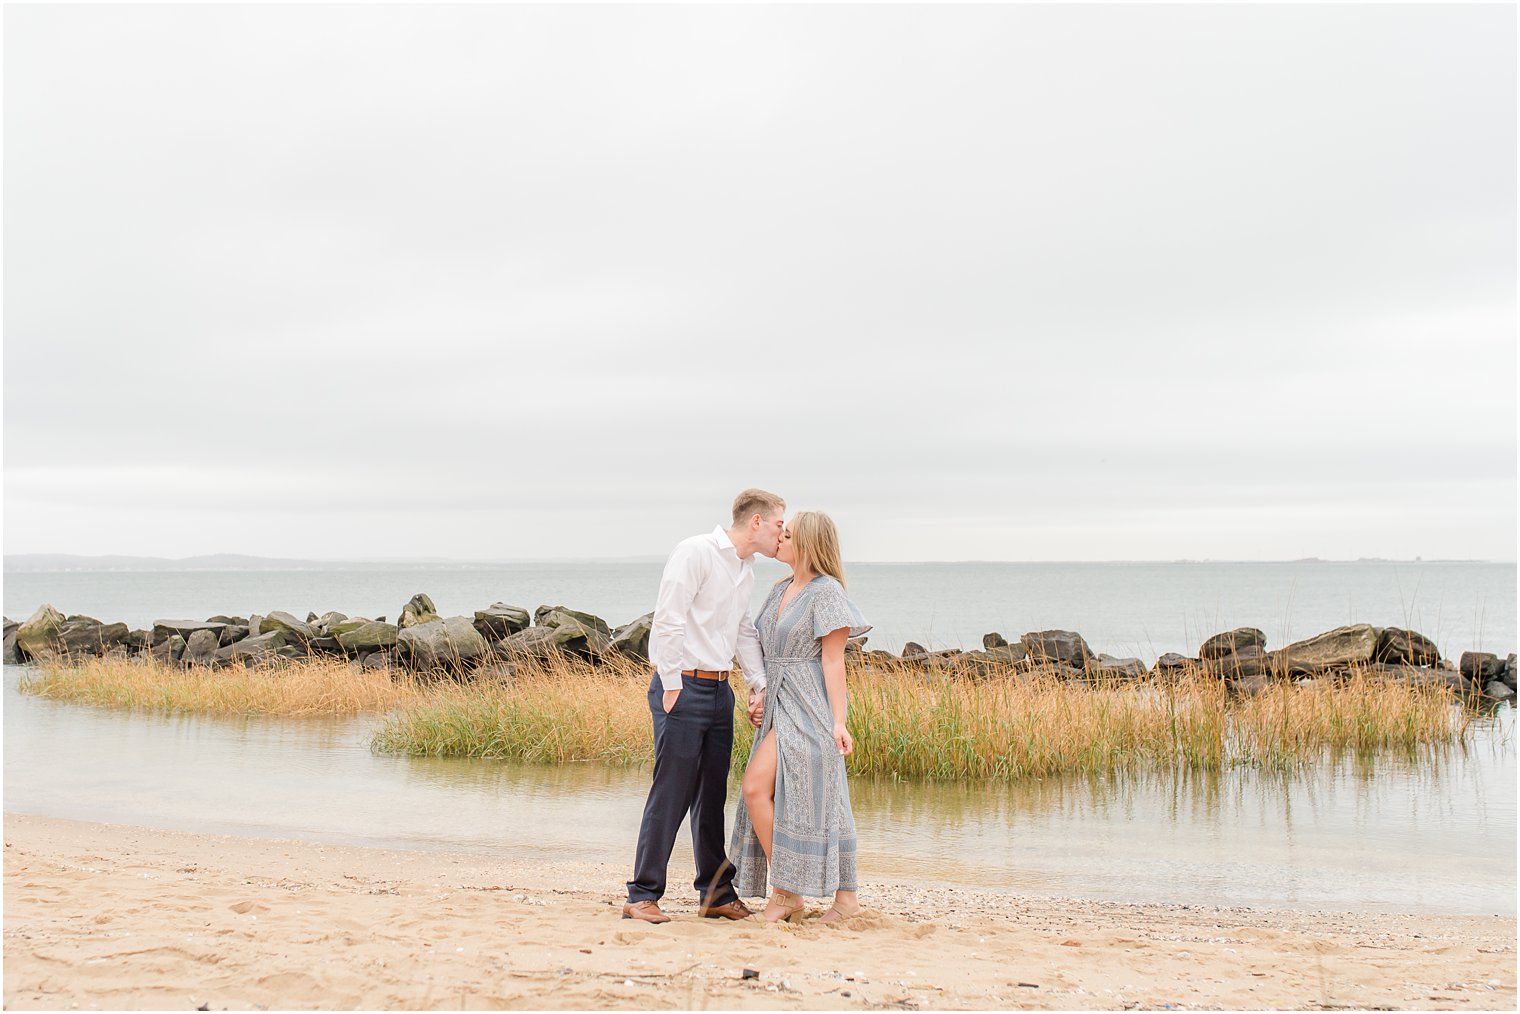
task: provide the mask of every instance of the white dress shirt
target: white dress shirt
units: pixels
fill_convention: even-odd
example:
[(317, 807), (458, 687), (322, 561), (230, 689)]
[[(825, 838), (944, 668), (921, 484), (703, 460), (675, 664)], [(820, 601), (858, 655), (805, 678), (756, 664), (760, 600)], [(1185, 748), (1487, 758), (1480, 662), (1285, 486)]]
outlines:
[(765, 687), (763, 654), (750, 612), (750, 600), (753, 583), (753, 558), (743, 560), (721, 524), (712, 533), (691, 537), (678, 544), (665, 566), (656, 602), (649, 645), (650, 658), (666, 692), (682, 689), (682, 670), (729, 671), (737, 654), (748, 689), (755, 691)]

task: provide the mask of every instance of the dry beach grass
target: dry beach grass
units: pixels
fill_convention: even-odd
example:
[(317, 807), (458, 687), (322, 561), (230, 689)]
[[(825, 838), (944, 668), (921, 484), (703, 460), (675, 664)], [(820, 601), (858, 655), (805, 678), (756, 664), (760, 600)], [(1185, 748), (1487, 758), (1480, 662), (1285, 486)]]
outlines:
[(380, 712), (421, 702), (425, 696), (424, 684), (412, 677), (373, 671), (358, 671), (341, 659), (286, 660), (258, 668), (229, 668), (184, 667), (143, 658), (86, 657), (43, 661), (20, 681), (21, 692), (46, 698), (98, 706), (170, 713), (199, 713), (221, 715), (330, 716)]
[[(1234, 696), (1219, 679), (1199, 673), (1139, 681), (1088, 682), (1014, 670), (975, 679), (931, 677), (907, 666), (851, 669), (850, 714), (857, 750), (848, 763), (855, 774), (905, 778), (1002, 780), (1055, 774), (1224, 768), (1241, 765), (1284, 768), (1320, 761), (1339, 752), (1418, 754), (1419, 750), (1461, 744), (1473, 715), (1439, 687), (1412, 686), (1366, 673), (1299, 684), (1285, 680), (1254, 696)], [(361, 669), (338, 659), (284, 660), (258, 668), (198, 669), (143, 660), (99, 659), (44, 662), (21, 683), (25, 693), (101, 706), (218, 714), (303, 716), (369, 714), (381, 717), (372, 744), (380, 752), (544, 763), (597, 762), (628, 766), (647, 763), (651, 753), (646, 697), (648, 670), (629, 660), (598, 665), (563, 657), (547, 663), (519, 663), (511, 675), (487, 673), (467, 682)], [(748, 724), (736, 715), (735, 770), (742, 769), (753, 736)], [(743, 700), (742, 682), (735, 675), (736, 698)]]

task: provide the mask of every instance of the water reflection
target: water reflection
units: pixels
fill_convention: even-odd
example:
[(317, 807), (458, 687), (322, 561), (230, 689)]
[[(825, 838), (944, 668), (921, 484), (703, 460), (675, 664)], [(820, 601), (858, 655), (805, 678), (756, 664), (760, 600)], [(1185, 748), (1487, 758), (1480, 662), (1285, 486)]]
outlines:
[[(1516, 801), (1513, 707), (1478, 719), (1470, 744), (1412, 757), (1345, 755), (1299, 771), (1269, 772), (1248, 769), (1031, 779), (1009, 784), (943, 784), (861, 779), (851, 782), (866, 878), (920, 880), (1112, 900), (1514, 914)], [(5, 803), (13, 811), (221, 833), (290, 836), (323, 841), (576, 859), (609, 864), (609, 892), (615, 894), (631, 858), (649, 773), (595, 765), (536, 767), (461, 760), (377, 756), (368, 749), (373, 719), (227, 719), (123, 713), (27, 698), (16, 693), (17, 669), (7, 666), (5, 697)], [(673, 885), (683, 884), (692, 861), (684, 835), (672, 863)]]

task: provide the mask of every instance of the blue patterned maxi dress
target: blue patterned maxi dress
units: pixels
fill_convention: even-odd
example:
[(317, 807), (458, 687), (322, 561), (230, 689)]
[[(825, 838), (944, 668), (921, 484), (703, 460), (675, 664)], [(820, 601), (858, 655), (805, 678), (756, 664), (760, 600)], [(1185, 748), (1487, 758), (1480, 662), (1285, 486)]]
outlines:
[[(856, 836), (845, 774), (845, 764), (833, 740), (833, 718), (824, 681), (820, 637), (847, 626), (853, 638), (870, 629), (840, 583), (830, 576), (816, 576), (780, 611), (780, 600), (793, 581), (786, 579), (772, 588), (756, 622), (766, 665), (766, 699), (762, 723), (755, 735), (750, 759), (769, 731), (776, 734), (777, 763), (772, 858), (768, 874), (773, 888), (818, 898), (857, 889)], [(734, 886), (740, 897), (758, 897), (767, 894), (767, 861), (740, 796), (729, 853), (736, 870)]]

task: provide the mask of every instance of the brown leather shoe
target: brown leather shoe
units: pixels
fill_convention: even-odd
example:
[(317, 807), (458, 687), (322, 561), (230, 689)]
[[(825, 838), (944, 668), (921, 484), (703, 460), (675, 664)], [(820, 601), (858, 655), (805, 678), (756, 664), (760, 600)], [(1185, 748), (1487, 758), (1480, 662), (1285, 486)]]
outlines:
[(625, 903), (622, 910), (622, 918), (636, 920), (656, 924), (661, 924), (671, 921), (671, 918), (663, 913), (656, 902), (652, 900), (641, 900), (643, 901)]
[(738, 920), (751, 917), (753, 913), (740, 900), (736, 899), (728, 903), (721, 905), (709, 907), (699, 907), (698, 914), (705, 918), (724, 918), (732, 920)]

